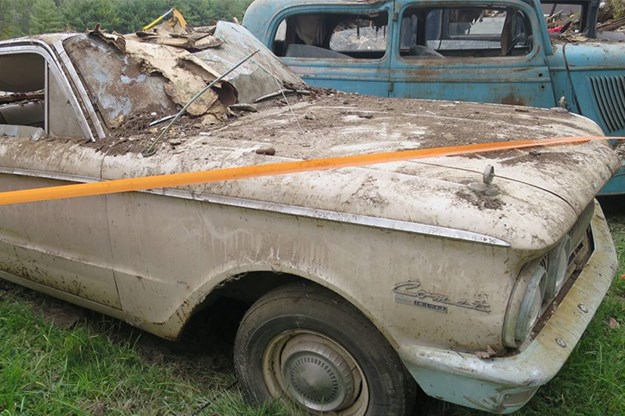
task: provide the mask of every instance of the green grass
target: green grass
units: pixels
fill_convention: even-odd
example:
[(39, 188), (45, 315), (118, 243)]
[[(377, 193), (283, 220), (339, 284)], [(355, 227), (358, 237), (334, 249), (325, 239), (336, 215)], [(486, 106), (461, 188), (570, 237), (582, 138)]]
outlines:
[[(260, 409), (252, 408), (243, 403), (234, 379), (228, 341), (215, 340), (215, 332), (178, 343), (170, 343), (133, 329), (118, 321), (95, 314), (8, 284), (0, 284), (0, 416), (22, 415), (188, 415), (285, 416), (291, 414), (281, 403), (274, 403)], [(515, 414), (528, 416), (583, 415), (625, 415), (625, 279), (617, 277), (609, 293), (574, 353), (556, 378), (541, 389), (528, 405)], [(620, 268), (617, 276), (625, 275), (625, 214), (609, 218), (618, 253)], [(459, 416), (482, 414), (461, 407), (449, 405), (445, 414)], [(609, 325), (610, 318), (621, 324), (615, 328)]]
[(287, 411), (278, 403), (269, 405), (262, 409), (250, 408), (243, 403), (234, 385), (234, 378), (230, 363), (213, 350), (210, 354), (190, 353), (176, 344), (158, 340), (146, 334), (142, 334), (117, 321), (69, 307), (74, 310), (76, 320), (66, 327), (59, 323), (48, 322), (37, 312), (42, 302), (47, 304), (44, 308), (53, 310), (63, 305), (46, 297), (33, 294), (11, 285), (0, 287), (0, 415), (211, 415), (288, 415)]

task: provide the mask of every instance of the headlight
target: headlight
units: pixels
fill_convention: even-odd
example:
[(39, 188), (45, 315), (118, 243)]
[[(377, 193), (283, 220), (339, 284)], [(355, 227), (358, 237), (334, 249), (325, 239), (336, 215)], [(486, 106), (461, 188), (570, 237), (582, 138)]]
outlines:
[(555, 249), (551, 251), (547, 257), (548, 261), (548, 282), (545, 295), (545, 299), (549, 301), (553, 300), (557, 295), (564, 284), (566, 280), (568, 264), (571, 253), (571, 238), (567, 235)]
[(517, 279), (510, 298), (504, 322), (503, 336), (504, 346), (512, 348), (518, 348), (526, 341), (537, 321), (562, 291), (569, 277), (573, 274), (576, 262), (589, 258), (591, 252), (588, 229), (594, 211), (594, 201), (582, 213), (572, 228), (552, 250), (540, 258), (526, 264), (521, 270)]
[(529, 263), (523, 268), (520, 274), (513, 292), (506, 316), (504, 327), (504, 341), (507, 347), (518, 347), (526, 340), (537, 321), (541, 315), (545, 305), (545, 295), (548, 279), (548, 273), (540, 260)]

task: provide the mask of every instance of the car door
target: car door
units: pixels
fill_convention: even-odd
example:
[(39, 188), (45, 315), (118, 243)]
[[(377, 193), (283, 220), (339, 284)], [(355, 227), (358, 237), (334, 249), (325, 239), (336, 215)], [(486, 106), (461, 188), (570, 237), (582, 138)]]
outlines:
[(288, 8), (277, 15), (272, 24), (278, 29), (272, 36), (273, 42), (272, 49), (290, 68), (310, 85), (372, 95), (387, 96), (389, 92), (389, 70), (391, 58), (389, 52), (390, 27), (393, 17), (393, 1), (384, 2), (335, 3), (322, 6), (307, 4), (297, 7)]
[[(0, 132), (0, 192), (68, 184), (98, 179), (100, 175), (101, 157), (91, 150), (79, 145), (89, 137), (87, 122), (79, 117), (81, 110), (76, 107), (76, 97), (70, 95), (71, 88), (52, 51), (46, 44), (20, 44), (16, 42), (0, 45)], [(106, 211), (105, 197), (84, 198), (0, 206), (0, 276), (57, 295), (61, 292), (114, 308), (120, 307), (117, 291), (111, 265), (112, 260)]]
[(420, 3), (413, 0), (398, 0), (396, 4), (398, 17), (392, 39), (390, 76), (392, 85), (392, 97), (443, 99), (550, 107), (556, 105), (543, 45), (540, 43), (541, 27), (532, 6), (522, 2), (491, 1), (481, 2), (474, 6), (469, 3), (437, 2)]

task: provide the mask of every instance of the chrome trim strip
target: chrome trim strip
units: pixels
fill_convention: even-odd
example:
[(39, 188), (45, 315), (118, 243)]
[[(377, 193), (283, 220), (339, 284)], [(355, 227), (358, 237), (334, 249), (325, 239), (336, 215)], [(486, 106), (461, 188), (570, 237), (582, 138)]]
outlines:
[(84, 183), (100, 182), (99, 178), (68, 174), (43, 171), (32, 169), (28, 169), (5, 167), (0, 167), (0, 174), (9, 174), (21, 176), (25, 176), (56, 180), (69, 182)]
[(49, 113), (50, 107), (49, 80), (51, 68), (50, 67), (50, 63), (44, 58), (45, 61), (44, 70), (44, 128), (45, 134), (48, 135), (50, 134), (50, 117)]
[[(139, 192), (185, 199), (241, 208), (263, 211), (268, 211), (314, 219), (318, 219), (352, 224), (433, 236), (503, 247), (511, 247), (509, 242), (486, 235), (467, 231), (432, 225), (353, 214), (320, 209), (302, 207), (233, 197), (214, 195), (198, 195), (188, 190), (161, 188), (147, 190)], [(23, 176), (32, 176), (71, 182), (96, 182), (100, 179), (67, 174), (46, 172), (26, 169), (0, 167), (0, 174), (11, 174)]]
[(432, 225), (374, 217), (326, 210), (288, 205), (283, 204), (216, 195), (194, 195), (190, 192), (176, 189), (160, 189), (147, 191), (149, 193), (213, 203), (229, 206), (265, 211), (269, 211), (315, 219), (333, 221), (379, 228), (434, 236), (504, 247), (511, 247), (508, 242), (486, 235), (467, 231)]

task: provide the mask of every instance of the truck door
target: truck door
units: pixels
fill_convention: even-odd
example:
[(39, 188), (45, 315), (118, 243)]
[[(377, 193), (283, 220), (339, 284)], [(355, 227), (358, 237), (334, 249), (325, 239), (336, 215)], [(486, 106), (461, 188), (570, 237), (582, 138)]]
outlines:
[(275, 32), (272, 48), (275, 54), (281, 57), (284, 63), (311, 85), (378, 96), (385, 96), (389, 95), (390, 41), (390, 25), (393, 14), (394, 1), (384, 2), (362, 2), (362, 4), (351, 4), (336, 3), (323, 6), (304, 5), (287, 9), (274, 22), (277, 28)]
[(521, 2), (486, 2), (472, 3), (430, 2), (424, 5), (412, 0), (396, 0), (397, 19), (392, 37), (391, 56), (391, 97), (443, 99), (549, 107), (556, 106), (543, 46), (540, 41), (541, 31), (537, 15), (531, 5)]

